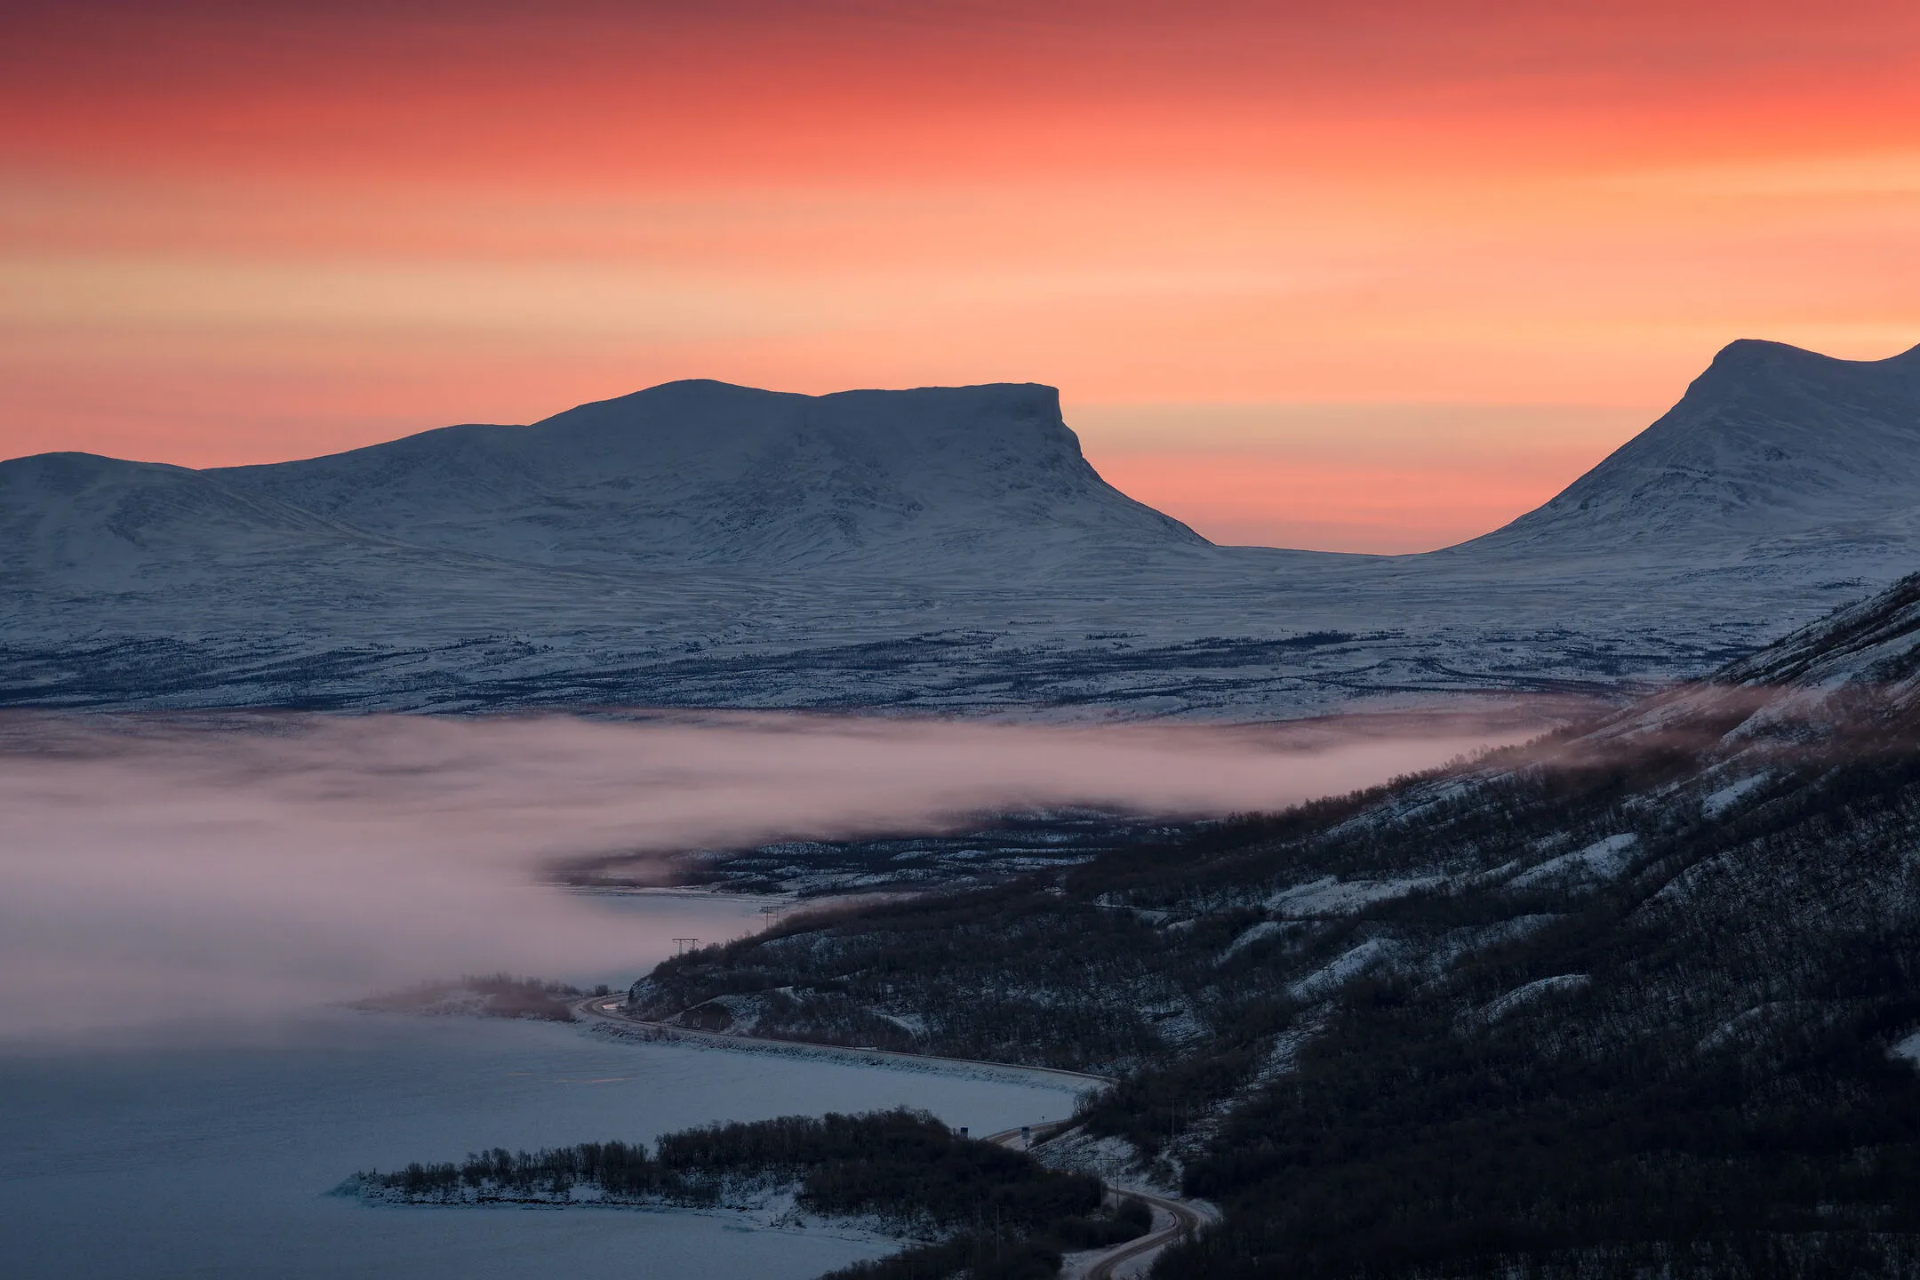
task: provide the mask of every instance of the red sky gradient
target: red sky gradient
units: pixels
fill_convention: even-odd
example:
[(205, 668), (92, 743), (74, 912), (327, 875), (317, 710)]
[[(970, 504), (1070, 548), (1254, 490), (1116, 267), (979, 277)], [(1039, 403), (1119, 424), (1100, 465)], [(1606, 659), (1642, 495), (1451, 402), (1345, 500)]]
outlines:
[(349, 447), (456, 420), (521, 421), (670, 378), (703, 376), (799, 391), (1020, 379), (1059, 385), (1091, 457), (1117, 484), (1223, 540), (1406, 551), (1471, 536), (1539, 502), (1656, 414), (1728, 339), (1769, 336), (1853, 358), (1879, 358), (1920, 342), (1920, 7), (1913, 4), (1128, 3), (110, 4), (70, 0), (0, 14), (0, 456), (67, 447), (196, 464), (267, 460)]

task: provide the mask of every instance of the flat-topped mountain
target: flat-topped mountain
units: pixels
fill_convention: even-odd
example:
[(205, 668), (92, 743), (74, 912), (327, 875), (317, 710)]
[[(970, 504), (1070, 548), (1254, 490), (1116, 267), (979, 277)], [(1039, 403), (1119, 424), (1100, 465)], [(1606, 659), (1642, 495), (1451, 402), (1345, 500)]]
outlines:
[(812, 562), (863, 560), (913, 571), (982, 555), (1025, 563), (1111, 548), (1204, 544), (1191, 529), (1111, 488), (1084, 459), (1051, 387), (1019, 385), (848, 392), (817, 397), (686, 380), (575, 408), (527, 427), (459, 425), (320, 459), (209, 471), (226, 485), (415, 545), (540, 563), (576, 565), (667, 560), (785, 569)]
[(240, 704), (462, 708), (600, 703), (748, 706), (1076, 707), (1083, 713), (1275, 715), (1455, 692), (1617, 696), (1661, 680), (1700, 673), (1920, 566), (1920, 350), (1879, 362), (1844, 362), (1772, 343), (1738, 342), (1724, 350), (1673, 410), (1539, 510), (1477, 540), (1426, 555), (1383, 557), (1217, 546), (1111, 487), (1087, 464), (1050, 388), (1022, 384), (799, 396), (706, 382), (675, 382), (522, 426), (460, 425), (326, 458), (204, 471), (65, 453), (0, 462), (0, 702), (156, 705)]

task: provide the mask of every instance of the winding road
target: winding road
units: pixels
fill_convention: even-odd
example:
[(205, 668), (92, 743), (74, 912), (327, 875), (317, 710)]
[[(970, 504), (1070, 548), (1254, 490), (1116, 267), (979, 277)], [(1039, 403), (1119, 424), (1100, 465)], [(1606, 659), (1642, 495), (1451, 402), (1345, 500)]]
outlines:
[[(1155, 1211), (1155, 1226), (1146, 1234), (1108, 1249), (1085, 1261), (1077, 1275), (1080, 1280), (1113, 1280), (1122, 1265), (1141, 1260), (1180, 1239), (1188, 1237), (1215, 1220), (1217, 1215), (1210, 1207), (1136, 1190), (1122, 1190), (1115, 1193), (1142, 1201)], [(1163, 1213), (1167, 1221), (1160, 1221)]]
[[(1110, 1077), (1050, 1068), (905, 1053), (875, 1049), (813, 1044), (690, 1029), (637, 1017), (627, 1011), (623, 997), (593, 997), (577, 1003), (576, 1011), (587, 1017), (637, 1027), (667, 1038), (748, 1050), (778, 1049), (844, 1057), (860, 1062), (893, 1061), (910, 1064), (936, 1063), (964, 1067), (997, 1069), (1102, 1084), (1114, 1084)], [(1115, 1280), (1123, 1266), (1141, 1262), (1164, 1247), (1217, 1221), (1218, 1212), (1209, 1204), (1157, 1195), (1140, 1189), (1106, 1183), (1107, 1190), (1117, 1196), (1144, 1202), (1153, 1212), (1153, 1227), (1144, 1235), (1097, 1252), (1073, 1255), (1071, 1266), (1062, 1273), (1063, 1280)], [(1072, 1121), (1045, 1121), (1026, 1127), (1041, 1142), (1070, 1127)], [(1011, 1147), (1022, 1142), (1023, 1129), (1016, 1127), (986, 1136), (984, 1140)]]

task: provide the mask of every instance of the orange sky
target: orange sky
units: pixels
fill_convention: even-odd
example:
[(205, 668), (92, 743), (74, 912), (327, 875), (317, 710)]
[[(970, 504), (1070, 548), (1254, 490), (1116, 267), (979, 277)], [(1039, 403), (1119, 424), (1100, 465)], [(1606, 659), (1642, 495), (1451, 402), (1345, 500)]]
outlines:
[(1114, 482), (1222, 540), (1402, 551), (1471, 536), (1541, 501), (1668, 404), (1725, 340), (1761, 335), (1865, 359), (1920, 343), (1920, 5), (1868, 4), (1170, 3), (247, 4), (67, 1), (0, 14), (0, 456), (66, 447), (204, 465), (314, 454), (459, 420), (519, 421), (675, 377), (704, 376), (801, 391), (1011, 379), (1057, 384), (1093, 459)]

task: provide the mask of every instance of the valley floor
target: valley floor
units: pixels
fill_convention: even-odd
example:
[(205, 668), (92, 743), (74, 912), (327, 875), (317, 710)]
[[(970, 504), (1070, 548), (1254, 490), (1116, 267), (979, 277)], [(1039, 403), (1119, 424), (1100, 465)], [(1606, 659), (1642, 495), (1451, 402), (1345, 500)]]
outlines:
[(1380, 561), (1249, 549), (1214, 548), (1140, 563), (1095, 564), (1062, 578), (994, 582), (819, 574), (789, 579), (677, 571), (541, 570), (506, 564), (415, 562), (236, 572), (217, 588), (144, 586), (84, 593), (0, 582), (0, 705), (105, 708), (261, 707), (458, 712), (537, 707), (860, 708), (1078, 719), (1184, 718), (1241, 721), (1430, 705), (1437, 699), (1618, 699), (1703, 672), (1894, 578), (1907, 563), (1835, 564), (1830, 579), (1774, 578), (1741, 566), (1685, 572), (1613, 562), (1549, 564)]

